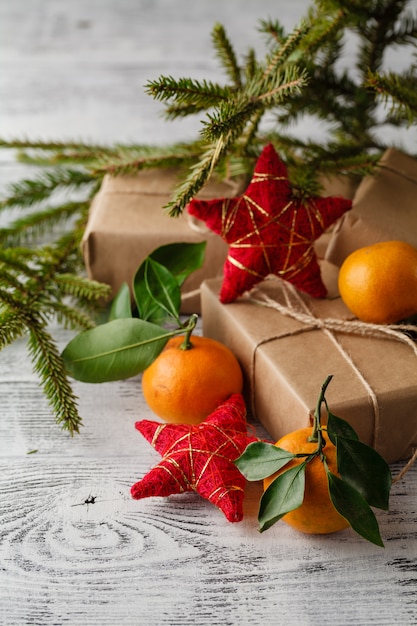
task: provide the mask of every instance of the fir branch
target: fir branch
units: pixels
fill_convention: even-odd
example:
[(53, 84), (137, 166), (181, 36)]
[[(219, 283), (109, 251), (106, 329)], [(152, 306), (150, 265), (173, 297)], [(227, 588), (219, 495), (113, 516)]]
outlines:
[(151, 155), (156, 148), (145, 144), (136, 144), (126, 145), (117, 144), (113, 146), (98, 145), (72, 141), (68, 142), (60, 142), (56, 141), (50, 142), (13, 139), (8, 141), (0, 140), (0, 147), (14, 148), (18, 150), (18, 160), (30, 164), (45, 166), (49, 165), (53, 166), (67, 164), (76, 164), (81, 165), (89, 170), (94, 175), (94, 166), (97, 162), (115, 160), (128, 152), (131, 154)]
[(274, 75), (270, 75), (261, 83), (260, 88), (261, 93), (255, 96), (257, 100), (262, 102), (265, 107), (275, 107), (283, 103), (288, 96), (294, 97), (301, 92), (308, 82), (308, 76), (306, 70), (300, 70), (296, 65), (285, 69), (284, 76), (279, 73)]
[[(28, 331), (29, 335), (28, 347), (34, 369), (40, 379), (40, 383), (55, 413), (56, 421), (71, 433), (78, 432), (81, 422), (70, 383), (67, 379), (62, 359), (52, 338), (46, 331), (46, 318), (53, 313), (62, 324), (85, 328), (92, 327), (94, 323), (79, 307), (98, 300), (109, 293), (108, 286), (63, 272), (74, 264), (75, 246), (78, 242), (78, 233), (69, 233), (62, 237), (58, 243), (48, 245), (36, 251), (31, 260), (33, 266), (38, 270), (38, 274), (32, 272), (25, 282), (7, 269), (0, 273), (2, 284), (6, 285), (5, 277), (9, 273), (11, 290), (0, 286), (0, 300), (3, 304), (0, 310), (0, 345), (3, 347)], [(78, 301), (78, 307), (68, 305), (61, 301), (66, 294)], [(7, 254), (3, 255), (3, 261), (7, 261)], [(19, 270), (14, 262), (13, 269)]]
[(109, 286), (103, 283), (80, 276), (76, 274), (66, 273), (62, 273), (56, 276), (55, 284), (61, 294), (73, 297), (78, 301), (89, 303), (91, 302), (109, 298), (111, 290)]
[[(365, 81), (368, 63), (373, 63), (372, 58), (382, 60), (383, 55), (392, 41), (391, 35), (394, 30), (395, 22), (406, 4), (403, 0), (391, 0), (374, 3), (360, 3), (343, 0), (339, 2), (320, 2), (321, 8), (329, 12), (342, 12), (344, 17), (341, 23), (344, 30), (352, 27), (360, 33), (360, 39), (357, 65), (360, 75), (359, 82), (352, 78), (347, 71), (339, 72), (335, 64), (342, 53), (340, 38), (343, 32), (335, 30), (329, 41), (324, 40), (318, 51), (322, 57), (318, 55), (315, 60), (311, 56), (307, 56), (306, 66), (313, 79), (301, 94), (294, 96), (284, 107), (284, 112), (277, 117), (278, 124), (288, 125), (304, 115), (309, 114), (325, 120), (340, 146), (347, 142), (356, 147), (356, 153), (380, 150), (384, 143), (377, 140), (374, 131), (384, 123), (400, 125), (402, 119), (386, 119), (382, 122), (378, 115), (376, 98), (368, 88)], [(310, 35), (303, 40), (303, 46), (308, 40)]]
[(284, 41), (286, 37), (284, 28), (281, 23), (277, 20), (265, 19), (260, 19), (258, 30), (268, 36), (269, 42), (273, 44), (273, 46), (280, 46)]
[(173, 120), (179, 118), (183, 118), (191, 115), (195, 115), (201, 112), (205, 107), (201, 105), (197, 107), (194, 103), (188, 104), (184, 103), (179, 105), (175, 104), (171, 104), (165, 108), (165, 118), (168, 120)]
[(90, 329), (96, 326), (95, 322), (92, 320), (91, 316), (80, 309), (55, 300), (56, 301), (49, 301), (44, 309), (50, 314), (51, 314), (56, 318), (57, 322), (65, 328), (76, 329)]
[(0, 304), (0, 351), (8, 345), (12, 344), (15, 341), (25, 335), (27, 328), (24, 319), (13, 312), (9, 309), (2, 309)]
[[(400, 44), (399, 40), (396, 41), (395, 26), (398, 22), (408, 0), (384, 0), (386, 1), (375, 2), (372, 7), (366, 3), (363, 8), (366, 10), (366, 19), (361, 19), (357, 21), (356, 26), (361, 36), (361, 46), (358, 56), (357, 68), (362, 72), (367, 71), (376, 72), (380, 70), (383, 62), (385, 52), (388, 46), (394, 42)], [(403, 33), (401, 39), (404, 39)]]
[(243, 139), (242, 144), (247, 146), (250, 138), (254, 136), (254, 129), (259, 125), (262, 115), (267, 108), (280, 104), (288, 95), (302, 88), (307, 80), (306, 74), (293, 65), (287, 66), (283, 72), (278, 69), (286, 60), (293, 50), (302, 35), (303, 27), (295, 31), (279, 52), (269, 57), (267, 68), (260, 68), (251, 81), (228, 99), (219, 103), (212, 113), (207, 113), (207, 121), (203, 122), (203, 129), (201, 133), (204, 142), (212, 145), (200, 159), (200, 163), (196, 168), (192, 168), (187, 180), (175, 190), (175, 200), (167, 205), (170, 215), (178, 215), (194, 195), (200, 190), (214, 170), (222, 157), (239, 138)]
[(302, 39), (307, 33), (309, 31), (309, 27), (306, 22), (302, 22), (300, 26), (291, 33), (285, 40), (282, 45), (277, 47), (272, 54), (267, 56), (266, 65), (263, 75), (263, 80), (267, 79), (272, 74), (276, 74), (277, 70), (283, 67), (284, 63), (286, 63), (291, 55), (297, 47)]
[(412, 75), (398, 75), (391, 72), (385, 75), (369, 72), (365, 83), (365, 87), (369, 87), (379, 95), (384, 104), (391, 102), (391, 113), (396, 113), (397, 117), (401, 116), (406, 118), (410, 124), (417, 119), (417, 78)]
[(244, 65), (244, 75), (246, 82), (250, 81), (254, 78), (257, 68), (257, 64), (255, 52), (253, 49), (250, 49), (247, 54), (245, 58)]
[(38, 248), (38, 255), (37, 262), (40, 269), (38, 279), (36, 283), (33, 287), (36, 293), (41, 292), (49, 282), (53, 283), (60, 274), (74, 273), (83, 268), (83, 262), (80, 250), (80, 246), (86, 222), (82, 219), (73, 229), (65, 233), (54, 242)]
[(251, 145), (256, 143), (257, 137), (259, 130), (260, 124), (263, 116), (264, 110), (259, 108), (251, 117), (246, 126), (246, 128), (242, 135), (241, 140), (240, 151), (243, 153), (250, 153), (251, 149)]
[(198, 163), (190, 168), (188, 175), (176, 188), (173, 195), (174, 199), (168, 203), (165, 207), (171, 217), (178, 217), (189, 202), (200, 190), (208, 180), (232, 141), (232, 134), (228, 139), (220, 138), (218, 142), (208, 147), (205, 152), (200, 155), (200, 159)]
[(213, 29), (212, 34), (212, 41), (218, 57), (221, 61), (224, 68), (233, 86), (237, 89), (241, 88), (242, 84), (242, 70), (238, 63), (234, 49), (228, 37), (224, 28), (221, 24), (216, 24)]
[(14, 246), (29, 240), (33, 244), (42, 236), (50, 232), (55, 228), (67, 222), (69, 218), (73, 217), (78, 214), (85, 214), (88, 212), (89, 204), (85, 202), (70, 202), (56, 207), (48, 208), (36, 212), (14, 221), (6, 227), (0, 229), (0, 241), (3, 245)]
[(168, 203), (167, 208), (171, 216), (178, 215), (195, 194), (201, 189), (215, 169), (222, 157), (236, 141), (248, 129), (247, 140), (251, 135), (254, 127), (259, 124), (262, 114), (268, 106), (276, 105), (288, 94), (300, 89), (306, 81), (306, 75), (295, 66), (286, 69), (283, 79), (280, 73), (276, 74), (262, 72), (264, 78), (262, 83), (255, 81), (232, 99), (217, 107), (213, 113), (208, 113), (202, 133), (203, 140), (211, 145), (204, 155), (200, 155), (200, 162), (197, 167), (193, 167), (185, 182), (176, 188), (173, 202)]
[(113, 175), (123, 175), (134, 174), (143, 169), (164, 168), (177, 168), (183, 166), (187, 166), (195, 162), (200, 156), (201, 147), (196, 141), (192, 144), (176, 144), (168, 149), (156, 148), (149, 153), (138, 156), (128, 151), (119, 153), (116, 158), (103, 160), (95, 165), (93, 172), (98, 175), (108, 174)]
[(80, 141), (50, 141), (31, 139), (14, 138), (7, 140), (0, 137), (0, 148), (17, 149), (36, 149), (53, 152), (64, 152), (68, 150), (74, 150), (78, 152), (98, 152), (108, 149), (104, 144), (90, 144)]
[(7, 289), (7, 286), (0, 286), (0, 301), (2, 304), (3, 311), (9, 311), (21, 319), (24, 324), (27, 324), (29, 308), (27, 304), (27, 291), (22, 288), (22, 285), (19, 284), (18, 288), (14, 290)]
[(359, 180), (365, 176), (371, 174), (375, 171), (375, 167), (379, 161), (382, 155), (382, 151), (371, 154), (364, 153), (358, 154), (352, 148), (352, 154), (344, 156), (340, 153), (335, 160), (334, 153), (330, 147), (327, 151), (323, 150), (308, 165), (328, 176), (333, 174), (349, 176), (350, 178)]
[(355, 109), (352, 105), (358, 92), (356, 85), (345, 71), (338, 75), (331, 66), (317, 68), (313, 66), (308, 68), (308, 72), (313, 78), (305, 86), (302, 91), (297, 93), (291, 98), (291, 102), (285, 103), (277, 119), (277, 125), (286, 125), (296, 122), (298, 118), (306, 114), (315, 115), (329, 123), (335, 123), (343, 128), (348, 134), (351, 122), (351, 117), (355, 115)]
[[(19, 274), (33, 277), (37, 275), (38, 269), (32, 266), (31, 264), (34, 258), (36, 258), (36, 252), (23, 247), (5, 248), (0, 247), (0, 272), (3, 267), (7, 267), (11, 270), (16, 272)], [(0, 285), (1, 283), (1, 274), (0, 276)]]
[[(349, 21), (347, 11), (342, 7), (338, 7), (333, 11), (323, 13), (319, 8), (315, 10), (312, 6), (306, 19), (310, 26), (306, 35), (300, 43), (300, 49), (302, 49), (304, 59), (316, 59), (318, 54), (328, 59), (327, 62), (337, 59), (342, 49), (342, 40), (345, 28)], [(321, 64), (325, 67), (325, 59)]]
[(21, 150), (18, 152), (17, 159), (20, 163), (44, 167), (48, 167), (67, 166), (71, 165), (88, 167), (94, 164), (101, 155), (110, 157), (113, 153), (111, 150), (103, 151), (99, 151), (95, 150), (89, 151), (63, 150), (62, 152), (51, 152), (40, 150), (35, 150)]
[(0, 210), (8, 208), (26, 208), (31, 207), (41, 202), (50, 197), (53, 192), (63, 188), (70, 190), (76, 189), (96, 182), (95, 178), (88, 172), (80, 169), (62, 168), (56, 168), (52, 170), (43, 172), (35, 178), (31, 179), (25, 179), (17, 183), (13, 183), (9, 188), (9, 193), (8, 197), (0, 202)]
[(213, 113), (207, 113), (207, 121), (203, 122), (203, 129), (201, 133), (206, 142), (215, 142), (227, 137), (236, 137), (242, 134), (248, 122), (254, 114), (263, 112), (263, 106), (254, 98), (249, 100), (243, 93), (240, 97), (226, 103), (222, 107), (218, 107)]
[(82, 422), (77, 409), (77, 399), (68, 380), (63, 362), (56, 344), (45, 328), (45, 324), (38, 319), (32, 318), (29, 325), (29, 336), (28, 347), (34, 369), (39, 376), (44, 393), (54, 411), (57, 423), (71, 434), (78, 433)]
[[(13, 291), (17, 292), (25, 287), (24, 286), (21, 279), (14, 273), (5, 267), (0, 267), (0, 280), (5, 289), (9, 290), (9, 292), (15, 290)], [(2, 299), (0, 295), (0, 300)], [(34, 276), (34, 274), (31, 275)]]
[(0, 148), (5, 148), (17, 150), (17, 160), (22, 163), (44, 167), (49, 166), (54, 167), (66, 165), (81, 165), (85, 167), (94, 163), (97, 159), (106, 155), (109, 157), (115, 153), (115, 148), (99, 144), (88, 144), (78, 141), (70, 141), (66, 142), (58, 141), (51, 141), (20, 139), (15, 138), (8, 140), (0, 138)]
[(182, 78), (176, 79), (171, 76), (161, 76), (157, 81), (149, 81), (146, 86), (146, 92), (151, 95), (157, 100), (165, 102), (172, 101), (174, 107), (165, 109), (166, 117), (171, 118), (181, 115), (182, 110), (197, 112), (215, 106), (220, 102), (226, 100), (233, 94), (229, 87), (224, 87), (206, 80), (201, 81), (188, 78)]

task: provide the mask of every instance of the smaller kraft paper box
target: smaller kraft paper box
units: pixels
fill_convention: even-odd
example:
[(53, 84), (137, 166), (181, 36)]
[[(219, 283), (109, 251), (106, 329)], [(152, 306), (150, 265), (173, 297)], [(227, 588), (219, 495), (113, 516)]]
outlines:
[[(227, 246), (222, 239), (207, 229), (203, 223), (192, 218), (185, 212), (179, 217), (169, 217), (163, 208), (169, 201), (174, 187), (178, 182), (178, 170), (174, 169), (150, 170), (142, 171), (134, 176), (106, 176), (99, 191), (93, 200), (87, 226), (83, 237), (82, 248), (88, 277), (110, 285), (114, 296), (124, 281), (131, 286), (134, 275), (141, 262), (158, 247), (171, 243), (190, 243), (207, 242), (203, 267), (189, 275), (182, 288), (182, 299), (181, 312), (186, 313), (200, 313), (201, 308), (199, 288), (203, 279), (221, 275), (227, 252)], [(204, 199), (216, 197), (229, 197), (237, 194), (237, 185), (220, 182), (209, 182), (197, 197)]]
[(340, 266), (348, 255), (356, 249), (382, 241), (401, 240), (417, 247), (417, 160), (394, 148), (390, 148), (384, 153), (373, 175), (366, 176), (359, 185), (353, 198), (352, 209), (344, 215), (335, 227), (329, 241), (325, 256), (326, 260)]
[(329, 375), (334, 375), (326, 393), (327, 402), (332, 413), (348, 421), (357, 432), (362, 441), (372, 446), (390, 463), (409, 457), (417, 443), (417, 350), (412, 340), (403, 333), (395, 331), (395, 338), (388, 332), (366, 330), (370, 326), (355, 322), (335, 292), (338, 268), (323, 261), (322, 268), (323, 278), (329, 290), (329, 298), (316, 300), (299, 292), (279, 279), (266, 280), (247, 295), (230, 304), (221, 304), (218, 299), (221, 283), (219, 279), (206, 280), (202, 286), (203, 334), (227, 345), (237, 356), (245, 375), (245, 393), (254, 415), (264, 426), (274, 441), (287, 433), (311, 425), (321, 386)]

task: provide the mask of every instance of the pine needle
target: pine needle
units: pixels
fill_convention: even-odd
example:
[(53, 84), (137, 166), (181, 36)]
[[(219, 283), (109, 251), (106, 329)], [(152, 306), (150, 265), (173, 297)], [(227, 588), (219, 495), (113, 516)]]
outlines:
[(39, 375), (42, 388), (55, 414), (56, 422), (71, 434), (78, 433), (82, 422), (77, 406), (77, 399), (67, 378), (64, 366), (58, 348), (42, 322), (36, 319), (31, 319), (28, 346), (35, 372)]

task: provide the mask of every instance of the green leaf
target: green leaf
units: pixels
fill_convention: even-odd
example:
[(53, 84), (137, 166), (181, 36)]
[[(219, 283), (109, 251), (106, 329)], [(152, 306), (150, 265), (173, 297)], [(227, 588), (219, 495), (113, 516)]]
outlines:
[(156, 294), (150, 294), (147, 288), (145, 280), (145, 267), (149, 258), (163, 266), (174, 276), (179, 286), (183, 284), (186, 278), (194, 271), (200, 268), (204, 261), (206, 242), (198, 243), (173, 243), (162, 246), (154, 250), (143, 262), (139, 267), (134, 277), (133, 284), (133, 291), (140, 319), (151, 321), (157, 324), (162, 323), (166, 318), (166, 310), (160, 307), (155, 300)]
[(327, 471), (330, 498), (337, 511), (348, 521), (353, 529), (360, 535), (369, 541), (379, 546), (384, 547), (380, 534), (377, 520), (372, 510), (360, 493), (349, 484), (329, 471)]
[(133, 289), (134, 297), (138, 312), (139, 319), (161, 325), (166, 318), (166, 313), (158, 304), (149, 292), (146, 285), (145, 275), (146, 259), (139, 267), (134, 277), (133, 284)]
[(118, 292), (113, 300), (110, 308), (109, 317), (109, 321), (116, 319), (130, 318), (132, 317), (131, 296), (128, 284), (125, 281), (121, 286)]
[(258, 518), (260, 526), (260, 532), (265, 531), (278, 521), (287, 513), (301, 506), (304, 498), (305, 482), (305, 470), (307, 462), (306, 461), (284, 472), (277, 477), (266, 490), (261, 498)]
[(62, 354), (63, 359), (68, 372), (73, 378), (84, 382), (97, 383), (128, 378), (137, 375), (148, 367), (159, 354), (172, 334), (158, 326), (135, 318), (114, 320), (78, 334), (66, 347)]
[(202, 267), (204, 260), (206, 245), (206, 241), (198, 243), (174, 243), (165, 245), (158, 248), (150, 255), (151, 258), (167, 268), (175, 277), (180, 286), (184, 283), (185, 279), (193, 272)]
[(145, 262), (144, 275), (146, 288), (149, 294), (154, 300), (158, 306), (170, 316), (179, 322), (179, 314), (181, 303), (181, 292), (179, 284), (173, 274), (163, 265), (149, 257)]
[(250, 443), (240, 457), (234, 462), (238, 469), (248, 480), (253, 481), (261, 480), (272, 475), (283, 467), (296, 456), (292, 453), (277, 447), (273, 444), (259, 441)]
[(337, 437), (342, 437), (353, 440), (360, 440), (356, 432), (349, 423), (341, 418), (334, 415), (328, 409), (327, 433), (331, 442), (336, 446), (336, 441)]
[(344, 481), (348, 483), (360, 493), (370, 506), (373, 506), (381, 509), (388, 510), (389, 506), (389, 498), (392, 481), (391, 473), (388, 465), (378, 452), (362, 442), (338, 437), (336, 446), (337, 448), (337, 461), (338, 471)]

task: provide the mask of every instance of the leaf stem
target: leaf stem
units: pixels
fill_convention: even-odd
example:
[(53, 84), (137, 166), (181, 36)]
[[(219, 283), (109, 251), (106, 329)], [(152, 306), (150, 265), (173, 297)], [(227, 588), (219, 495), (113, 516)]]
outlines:
[(323, 446), (322, 444), (321, 421), (321, 406), (325, 399), (325, 393), (329, 384), (333, 377), (333, 375), (329, 375), (324, 382), (321, 388), (321, 391), (318, 398), (314, 414), (313, 431), (309, 438), (309, 441), (314, 442), (318, 441), (318, 445), (320, 452)]
[(192, 344), (190, 338), (192, 333), (195, 328), (197, 322), (198, 316), (193, 313), (188, 321), (187, 325), (184, 329), (185, 333), (184, 341), (182, 343), (179, 347), (182, 350), (187, 350), (192, 348)]

